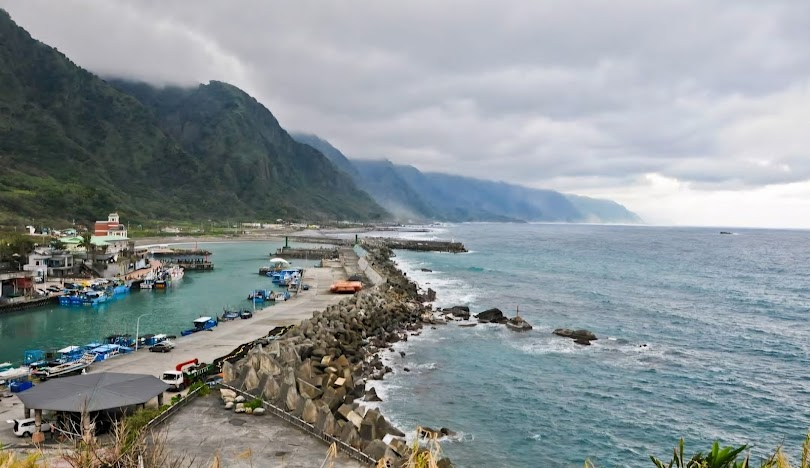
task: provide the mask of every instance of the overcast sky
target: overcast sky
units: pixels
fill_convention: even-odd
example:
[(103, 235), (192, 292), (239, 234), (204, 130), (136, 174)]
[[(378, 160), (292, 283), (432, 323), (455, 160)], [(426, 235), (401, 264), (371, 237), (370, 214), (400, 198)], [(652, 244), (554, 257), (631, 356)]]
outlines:
[(427, 171), (441, 171), (617, 200), (655, 224), (810, 227), (810, 0), (616, 0), (500, 1), (262, 0), (229, 1), (215, 0), (0, 0), (0, 5), (36, 38), (57, 48), (81, 66), (102, 75), (132, 77), (156, 83), (194, 84), (216, 79), (236, 84), (265, 104), (288, 130), (312, 132), (327, 139), (351, 158), (386, 158)]

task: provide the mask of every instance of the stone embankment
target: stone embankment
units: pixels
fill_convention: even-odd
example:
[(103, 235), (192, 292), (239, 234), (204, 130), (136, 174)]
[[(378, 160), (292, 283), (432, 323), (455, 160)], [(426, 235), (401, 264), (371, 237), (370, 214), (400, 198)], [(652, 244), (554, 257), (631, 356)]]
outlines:
[(441, 252), (462, 253), (469, 252), (461, 242), (443, 241), (415, 240), (400, 239), (394, 238), (370, 237), (361, 239), (361, 244), (367, 249), (371, 249), (383, 246), (392, 249), (419, 251), (434, 251)]
[(276, 250), (275, 256), (280, 257), (302, 259), (310, 259), (315, 260), (336, 258), (339, 256), (339, 252), (337, 248), (303, 248), (283, 247)]
[[(223, 376), (226, 383), (281, 408), (311, 425), (318, 431), (333, 437), (377, 460), (385, 459), (386, 466), (400, 466), (411, 454), (411, 449), (405, 441), (405, 434), (394, 426), (377, 410), (361, 405), (361, 401), (380, 401), (376, 394), (366, 392), (366, 380), (381, 379), (391, 369), (383, 365), (379, 352), (421, 328), (424, 316), (432, 314), (431, 308), (423, 304), (427, 298), (419, 293), (417, 285), (406, 278), (390, 260), (393, 252), (385, 246), (370, 249), (366, 259), (386, 281), (378, 286), (362, 291), (323, 311), (314, 312), (313, 317), (292, 328), (279, 339), (265, 341), (246, 351), (237, 349), (231, 354), (239, 360), (225, 360), (222, 365)], [(442, 459), (438, 466), (452, 466), (448, 459)], [(429, 436), (443, 433), (430, 431)]]

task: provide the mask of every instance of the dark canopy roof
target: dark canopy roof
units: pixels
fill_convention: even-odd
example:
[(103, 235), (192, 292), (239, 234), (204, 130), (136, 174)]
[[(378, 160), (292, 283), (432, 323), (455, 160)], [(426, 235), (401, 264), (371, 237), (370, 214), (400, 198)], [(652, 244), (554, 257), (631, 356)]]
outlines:
[(17, 395), (27, 408), (56, 411), (81, 412), (85, 409), (90, 412), (116, 408), (145, 403), (165, 391), (169, 387), (154, 376), (139, 374), (107, 373), (95, 373), (49, 380)]

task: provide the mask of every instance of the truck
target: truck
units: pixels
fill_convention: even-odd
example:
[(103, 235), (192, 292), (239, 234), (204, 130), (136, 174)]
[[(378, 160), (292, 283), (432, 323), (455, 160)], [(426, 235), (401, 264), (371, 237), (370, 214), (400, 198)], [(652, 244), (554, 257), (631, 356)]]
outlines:
[(161, 377), (161, 381), (168, 385), (170, 390), (181, 391), (197, 381), (204, 381), (206, 377), (216, 372), (213, 364), (200, 363), (197, 358), (177, 364), (174, 370), (165, 371)]

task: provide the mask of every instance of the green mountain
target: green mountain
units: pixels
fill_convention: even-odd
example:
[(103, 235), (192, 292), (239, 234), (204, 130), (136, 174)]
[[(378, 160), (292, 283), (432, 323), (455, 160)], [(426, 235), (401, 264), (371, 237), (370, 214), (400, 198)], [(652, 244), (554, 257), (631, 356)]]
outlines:
[(328, 142), (313, 134), (299, 133), (289, 133), (298, 142), (308, 145), (316, 149), (326, 156), (335, 166), (353, 177), (358, 175), (357, 169), (348, 158)]
[(437, 220), (460, 222), (469, 221), (496, 221), (511, 222), (534, 221), (565, 222), (606, 222), (637, 223), (642, 221), (638, 216), (616, 202), (565, 194), (550, 190), (533, 189), (517, 185), (438, 173), (424, 173), (412, 166), (396, 165), (386, 160), (351, 160), (326, 141), (313, 135), (293, 134), (294, 138), (319, 150), (342, 168), (351, 163), (353, 170), (343, 169), (354, 177), (356, 183), (374, 197), (377, 202), (402, 221)]
[(183, 149), (198, 158), (210, 189), (233, 198), (229, 203), (239, 202), (260, 215), (271, 216), (361, 220), (380, 219), (387, 215), (368, 194), (357, 188), (350, 175), (341, 172), (318, 150), (294, 140), (281, 126), (269, 110), (256, 100), (236, 87), (217, 81), (191, 89), (173, 87), (157, 88), (141, 83), (111, 80), (114, 87), (135, 97), (152, 112), (160, 128), (180, 144)]
[[(216, 82), (191, 90), (166, 89), (140, 93), (143, 103), (76, 65), (58, 51), (34, 39), (0, 9), (0, 213), (0, 224), (34, 219), (42, 221), (71, 220), (91, 221), (114, 209), (133, 222), (152, 219), (195, 219), (215, 217), (337, 219), (370, 220), (386, 215), (383, 209), (316, 150), (293, 141), (268, 110), (237, 88)], [(165, 101), (147, 100), (146, 94)]]

